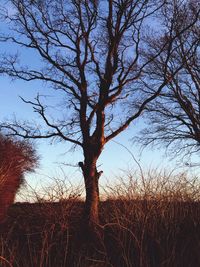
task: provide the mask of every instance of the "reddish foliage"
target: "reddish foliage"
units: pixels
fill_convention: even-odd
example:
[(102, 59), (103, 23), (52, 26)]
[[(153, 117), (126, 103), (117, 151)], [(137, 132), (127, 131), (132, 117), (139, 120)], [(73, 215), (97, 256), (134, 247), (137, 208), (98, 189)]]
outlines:
[(0, 135), (0, 221), (4, 219), (8, 208), (14, 201), (16, 193), (20, 186), (23, 182), (24, 173), (27, 172), (33, 171), (36, 166), (38, 161), (38, 157), (36, 156), (36, 152), (31, 144), (25, 141), (16, 140), (12, 138), (10, 138)]

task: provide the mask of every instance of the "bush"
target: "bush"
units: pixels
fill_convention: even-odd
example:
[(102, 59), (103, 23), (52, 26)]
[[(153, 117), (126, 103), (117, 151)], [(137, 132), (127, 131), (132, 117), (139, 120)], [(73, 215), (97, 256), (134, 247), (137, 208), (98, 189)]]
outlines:
[(14, 202), (15, 196), (18, 190), (23, 183), (24, 179), (24, 175), (26, 172), (30, 172), (34, 170), (37, 165), (38, 161), (38, 156), (37, 158), (36, 152), (32, 145), (28, 142), (19, 140), (9, 137), (3, 136), (5, 135), (0, 134), (0, 222), (4, 219), (8, 209), (10, 205)]

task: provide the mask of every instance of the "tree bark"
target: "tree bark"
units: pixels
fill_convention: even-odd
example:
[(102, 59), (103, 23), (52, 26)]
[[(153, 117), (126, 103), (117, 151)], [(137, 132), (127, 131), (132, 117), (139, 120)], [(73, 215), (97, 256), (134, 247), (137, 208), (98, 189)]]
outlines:
[(84, 225), (89, 229), (87, 230), (95, 231), (95, 228), (98, 227), (99, 223), (99, 178), (102, 172), (98, 172), (97, 170), (96, 163), (96, 159), (93, 159), (89, 160), (85, 160), (85, 162), (84, 163), (80, 162), (79, 164), (82, 169), (83, 174), (84, 178), (86, 194), (85, 207), (84, 206), (83, 219)]
[(86, 198), (85, 204), (84, 215), (85, 218), (88, 223), (89, 226), (95, 224), (99, 224), (99, 193), (98, 182), (98, 178), (94, 175), (95, 176), (91, 176), (85, 177)]

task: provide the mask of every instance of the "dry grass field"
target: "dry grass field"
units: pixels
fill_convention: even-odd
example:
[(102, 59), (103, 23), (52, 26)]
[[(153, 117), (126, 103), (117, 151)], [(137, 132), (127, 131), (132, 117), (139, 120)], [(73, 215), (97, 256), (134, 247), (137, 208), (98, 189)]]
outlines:
[(121, 180), (118, 185), (107, 187), (109, 197), (100, 203), (101, 233), (98, 240), (92, 242), (80, 229), (79, 223), (83, 207), (83, 203), (75, 193), (64, 200), (53, 202), (52, 199), (39, 200), (33, 203), (16, 203), (10, 209), (7, 219), (0, 227), (0, 266), (5, 267), (9, 266), (24, 267), (62, 267), (66, 266), (73, 267), (140, 267), (200, 267), (200, 207), (199, 196), (200, 192), (198, 182), (195, 178), (191, 181), (186, 174), (181, 174), (177, 177), (158, 174), (145, 179), (136, 179), (134, 175), (129, 175), (125, 182)]

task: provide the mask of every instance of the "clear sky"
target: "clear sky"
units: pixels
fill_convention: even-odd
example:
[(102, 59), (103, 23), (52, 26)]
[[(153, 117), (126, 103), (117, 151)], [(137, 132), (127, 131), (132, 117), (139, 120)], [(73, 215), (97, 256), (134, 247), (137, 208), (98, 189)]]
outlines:
[[(40, 141), (42, 140), (36, 142), (37, 151), (41, 158), (40, 165), (35, 174), (30, 174), (26, 175), (27, 181), (31, 186), (35, 187), (36, 185), (40, 187), (46, 184), (51, 180), (50, 177), (63, 176), (63, 171), (70, 180), (71, 182), (78, 183), (82, 180), (81, 173), (79, 169), (68, 165), (77, 165), (78, 162), (82, 160), (82, 155), (80, 151), (76, 151), (73, 153), (69, 151), (71, 145), (65, 142), (51, 145), (49, 140)], [(19, 119), (31, 121), (38, 121), (37, 114), (34, 113), (30, 105), (25, 104), (21, 101), (20, 96), (28, 100), (33, 100), (37, 93), (48, 95), (52, 93), (51, 89), (38, 82), (11, 81), (7, 76), (0, 76), (0, 121), (10, 119), (14, 115)], [(121, 143), (129, 149), (140, 163), (142, 168), (146, 170), (149, 168), (169, 168), (170, 164), (172, 168), (176, 163), (176, 161), (170, 162), (164, 155), (164, 151), (145, 149), (141, 155), (140, 151), (140, 147), (130, 141), (131, 138), (139, 131), (142, 120), (135, 122), (124, 132), (115, 139), (116, 141)], [(100, 182), (101, 184), (105, 183), (107, 179), (114, 181), (116, 175), (122, 170), (133, 168), (137, 168), (137, 164), (134, 161), (131, 154), (123, 147), (111, 141), (105, 148), (99, 160), (99, 170), (103, 170), (104, 172)], [(30, 53), (26, 50), (18, 51), (22, 53), (22, 57), (26, 62), (28, 64), (34, 65), (39, 63), (37, 58), (34, 53)], [(1, 44), (0, 52), (14, 53), (17, 52), (16, 47), (12, 45), (5, 44)], [(6, 25), (0, 22), (0, 31), (6, 31)], [(53, 100), (59, 96), (50, 97), (50, 101), (55, 101)]]
[[(27, 174), (26, 177), (28, 183), (33, 187), (37, 186), (38, 188), (51, 182), (51, 178), (58, 176), (60, 178), (64, 178), (63, 170), (72, 183), (79, 184), (82, 180), (80, 169), (72, 166), (82, 160), (82, 156), (81, 151), (77, 151), (73, 152), (69, 151), (72, 145), (66, 142), (50, 144), (50, 140), (38, 140), (35, 145), (40, 156), (40, 165), (35, 174)], [(14, 115), (19, 119), (33, 121), (37, 121), (37, 114), (34, 113), (31, 106), (22, 102), (19, 95), (28, 100), (33, 100), (34, 96), (39, 92), (50, 93), (51, 90), (37, 82), (12, 81), (7, 77), (0, 77), (0, 119), (1, 121), (9, 119)], [(107, 180), (114, 181), (116, 176), (123, 170), (138, 168), (131, 155), (127, 150), (127, 149), (112, 141), (106, 145), (106, 146), (99, 160), (99, 169), (104, 171), (103, 175), (100, 180), (101, 184), (105, 184)], [(126, 146), (140, 163), (142, 167), (146, 170), (150, 168), (165, 168), (165, 167), (169, 168), (169, 165), (173, 166), (175, 162), (169, 162), (164, 155), (164, 151), (146, 149), (141, 153), (140, 146), (132, 143), (130, 139), (140, 130), (140, 123), (136, 121), (125, 131), (114, 140)]]

